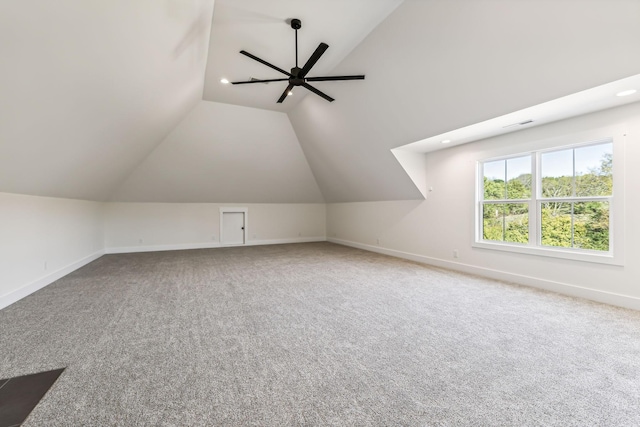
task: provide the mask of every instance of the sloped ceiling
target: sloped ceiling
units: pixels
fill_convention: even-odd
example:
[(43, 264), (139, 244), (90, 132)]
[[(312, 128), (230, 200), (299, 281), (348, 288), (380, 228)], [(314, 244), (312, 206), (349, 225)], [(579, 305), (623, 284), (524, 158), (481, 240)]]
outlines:
[(410, 199), (421, 197), (389, 149), (635, 74), (640, 71), (640, 24), (640, 2), (636, 0), (458, 0), (406, 0), (359, 45), (334, 71), (338, 74), (358, 68), (367, 73), (365, 85), (344, 84), (335, 103), (329, 104), (317, 97), (306, 97), (289, 116), (325, 199), (330, 202)]
[(230, 203), (324, 203), (323, 198), (287, 117), (284, 113), (205, 101), (201, 102), (139, 166), (112, 196), (113, 201), (160, 202), (222, 201)]
[[(95, 200), (203, 202), (236, 202), (357, 201), (416, 199), (424, 197), (398, 163), (390, 149), (635, 74), (640, 73), (640, 0), (373, 0), (369, 1), (217, 0), (203, 0), (15, 0), (0, 2), (0, 191)], [(285, 66), (292, 50), (293, 31), (283, 22), (294, 15), (303, 19), (301, 54), (303, 61), (321, 40), (332, 46), (316, 70), (329, 74), (367, 74), (363, 82), (318, 82), (317, 87), (337, 98), (332, 104), (312, 94), (295, 99), (284, 112), (254, 110), (251, 105), (270, 109), (281, 89), (263, 87), (237, 98), (228, 98), (219, 85), (220, 77), (234, 78), (238, 62), (245, 78), (264, 68), (234, 52), (242, 48)], [(291, 4), (291, 13), (279, 6)], [(234, 62), (225, 63), (228, 53)]]
[(106, 200), (111, 192), (189, 111), (201, 100), (213, 7), (213, 0), (55, 0), (9, 0), (0, 2), (0, 180), (0, 191), (17, 193), (97, 200)]

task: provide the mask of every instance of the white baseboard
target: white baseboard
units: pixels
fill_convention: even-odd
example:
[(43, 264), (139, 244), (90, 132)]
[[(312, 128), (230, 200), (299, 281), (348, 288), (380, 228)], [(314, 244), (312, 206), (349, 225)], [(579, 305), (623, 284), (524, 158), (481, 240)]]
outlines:
[(213, 242), (209, 243), (202, 243), (180, 244), (158, 245), (151, 245), (127, 247), (118, 247), (106, 248), (106, 254), (114, 254), (131, 253), (146, 252), (167, 251), (180, 250), (199, 249), (216, 248), (222, 246), (217, 242)]
[(281, 239), (250, 240), (246, 243), (242, 245), (225, 245), (218, 242), (194, 243), (184, 244), (154, 245), (127, 247), (119, 247), (107, 248), (105, 252), (109, 254), (134, 253), (141, 252), (169, 251), (178, 250), (203, 249), (239, 246), (246, 246), (269, 245), (278, 244), (314, 242), (327, 241), (323, 235), (318, 237), (301, 237)]
[(281, 239), (254, 240), (249, 241), (246, 245), (250, 246), (259, 245), (289, 244), (290, 243), (303, 243), (322, 242), (326, 241), (326, 236), (318, 236), (316, 237), (301, 237)]
[(39, 290), (72, 272), (99, 258), (106, 253), (102, 250), (81, 259), (42, 277), (20, 288), (0, 297), (0, 310)]
[(327, 238), (327, 241), (338, 244), (405, 259), (434, 266), (458, 271), (503, 281), (539, 288), (563, 294), (587, 299), (603, 303), (636, 310), (640, 310), (640, 298), (598, 290), (591, 289), (569, 284), (558, 282), (492, 269), (420, 255), (356, 242), (334, 238)]

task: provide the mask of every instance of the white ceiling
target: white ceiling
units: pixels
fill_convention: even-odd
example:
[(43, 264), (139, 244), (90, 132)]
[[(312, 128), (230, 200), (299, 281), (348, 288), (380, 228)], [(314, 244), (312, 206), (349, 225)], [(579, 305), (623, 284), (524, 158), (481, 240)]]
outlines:
[(406, 0), (336, 67), (337, 74), (360, 66), (367, 70), (367, 86), (345, 85), (338, 102), (327, 104), (317, 97), (307, 97), (288, 115), (324, 196), (328, 202), (347, 202), (413, 199), (423, 197), (390, 150), (417, 141), (497, 117), (640, 73), (640, 28), (640, 0)]
[[(464, 127), (456, 129), (399, 147), (393, 150), (425, 153), (472, 142), (491, 137), (542, 125), (569, 118), (640, 101), (640, 74), (639, 74), (575, 93), (540, 104)], [(637, 88), (638, 91), (627, 96), (618, 96), (616, 94)]]
[(213, 5), (213, 0), (25, 0), (0, 2), (0, 191), (16, 193), (97, 200), (106, 200), (114, 189), (184, 117), (201, 100)]
[[(275, 103), (287, 86), (287, 82), (277, 82), (266, 84), (234, 85), (224, 85), (220, 83), (221, 77), (234, 81), (243, 81), (251, 78), (266, 79), (287, 77), (239, 53), (243, 49), (256, 56), (287, 71), (295, 65), (295, 33), (288, 21), (292, 18), (302, 19), (302, 28), (298, 30), (299, 64), (301, 68), (320, 42), (328, 43), (329, 48), (309, 73), (309, 77), (330, 75), (334, 68), (383, 20), (404, 0), (216, 0), (215, 5), (205, 81), (204, 98), (206, 100), (280, 111), (290, 111), (304, 97), (311, 93), (303, 88), (295, 88), (293, 96), (289, 97), (281, 104)], [(316, 86), (323, 86), (329, 96), (339, 99), (342, 86), (346, 84), (362, 85), (367, 83), (362, 81), (324, 83)], [(348, 74), (366, 74), (367, 70), (356, 66)]]
[(201, 101), (189, 114), (114, 192), (110, 200), (114, 201), (183, 203), (196, 201), (223, 201), (229, 203), (322, 203), (324, 200), (299, 144), (290, 122), (285, 114), (276, 112), (205, 101)]
[[(204, 202), (260, 201), (290, 203), (314, 201), (339, 202), (414, 199), (424, 197), (390, 150), (640, 73), (640, 0), (215, 0), (194, 0), (9, 0), (0, 2), (0, 188), (2, 192), (96, 200)], [(304, 20), (299, 35), (303, 62), (322, 40), (331, 46), (313, 71), (324, 74), (366, 74), (365, 81), (317, 83), (318, 88), (337, 98), (333, 104), (300, 89), (282, 105), (286, 113), (251, 108), (277, 109), (276, 101), (284, 88), (279, 85), (221, 86), (219, 78), (273, 77), (270, 69), (237, 53), (241, 48), (284, 68), (293, 66), (293, 31), (285, 21), (293, 16)]]

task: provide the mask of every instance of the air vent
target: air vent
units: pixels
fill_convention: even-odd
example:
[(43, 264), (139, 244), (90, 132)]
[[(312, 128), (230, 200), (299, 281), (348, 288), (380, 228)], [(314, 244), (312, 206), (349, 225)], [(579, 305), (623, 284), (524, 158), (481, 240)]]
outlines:
[(513, 123), (502, 127), (504, 128), (508, 128), (514, 126), (521, 126), (529, 124), (535, 122), (531, 119), (527, 119), (529, 120), (521, 121), (523, 122)]

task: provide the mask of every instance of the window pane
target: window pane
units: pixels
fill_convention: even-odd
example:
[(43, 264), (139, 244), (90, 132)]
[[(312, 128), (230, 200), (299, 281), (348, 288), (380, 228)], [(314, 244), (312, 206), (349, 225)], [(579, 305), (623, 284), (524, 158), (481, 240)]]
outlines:
[(572, 203), (548, 202), (550, 203), (542, 203), (541, 208), (541, 242), (543, 246), (566, 247), (572, 247)]
[(505, 160), (499, 160), (501, 161), (487, 162), (483, 164), (484, 184), (484, 199), (489, 200), (504, 199), (506, 194), (505, 183)]
[(612, 151), (613, 147), (611, 143), (583, 147), (575, 149), (576, 189), (576, 196), (608, 196), (612, 194), (612, 187), (613, 183), (612, 176)]
[(505, 224), (504, 241), (518, 243), (528, 243), (529, 239), (529, 225), (528, 204), (506, 204), (504, 212), (505, 218), (504, 222)]
[(531, 195), (531, 157), (528, 156), (510, 159), (507, 160), (507, 199), (528, 199)]
[(574, 205), (574, 247), (585, 249), (604, 251), (609, 251), (609, 202), (576, 202)]
[(504, 204), (483, 204), (483, 240), (504, 241)]
[(528, 227), (529, 223), (528, 204), (500, 204), (483, 204), (483, 239), (485, 240), (510, 242), (515, 243), (528, 243), (529, 238)]
[(542, 197), (565, 197), (572, 196), (573, 190), (573, 150), (564, 150), (541, 154), (541, 169), (542, 191)]

